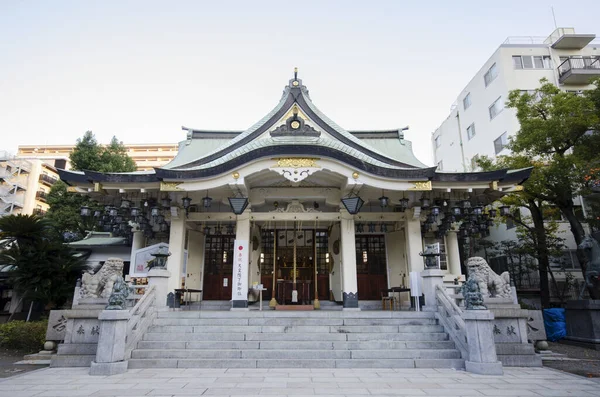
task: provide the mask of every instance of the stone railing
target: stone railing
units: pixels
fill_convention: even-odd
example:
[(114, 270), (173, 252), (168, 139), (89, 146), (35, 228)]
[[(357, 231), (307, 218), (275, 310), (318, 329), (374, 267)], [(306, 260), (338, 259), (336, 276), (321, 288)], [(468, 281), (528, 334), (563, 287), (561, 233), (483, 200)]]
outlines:
[(156, 297), (156, 289), (154, 285), (147, 287), (144, 294), (142, 297), (130, 311), (130, 317), (127, 324), (126, 342), (125, 351), (125, 359), (129, 358), (130, 354), (151, 324), (156, 314), (154, 304)]
[(436, 285), (436, 299), (438, 306), (437, 317), (459, 349), (463, 358), (467, 360), (469, 359), (469, 353), (466, 329), (462, 310), (458, 307), (454, 301), (447, 293), (442, 285)]

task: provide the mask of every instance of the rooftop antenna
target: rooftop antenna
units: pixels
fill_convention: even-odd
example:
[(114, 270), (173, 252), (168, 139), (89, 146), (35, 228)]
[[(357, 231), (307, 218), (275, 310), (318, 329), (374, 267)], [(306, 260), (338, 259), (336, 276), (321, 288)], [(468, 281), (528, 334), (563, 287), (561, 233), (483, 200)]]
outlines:
[(553, 19), (555, 27), (556, 30), (557, 28), (557, 24), (554, 10), (553, 6), (551, 7)]

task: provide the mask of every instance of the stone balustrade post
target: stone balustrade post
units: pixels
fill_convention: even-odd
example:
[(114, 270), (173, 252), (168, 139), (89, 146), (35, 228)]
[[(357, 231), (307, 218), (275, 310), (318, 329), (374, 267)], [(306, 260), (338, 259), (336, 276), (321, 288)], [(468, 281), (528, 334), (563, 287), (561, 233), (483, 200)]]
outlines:
[(422, 282), (422, 288), (425, 301), (425, 305), (423, 306), (422, 311), (431, 312), (436, 312), (437, 310), (436, 288), (438, 285), (442, 286), (443, 282), (444, 272), (439, 269), (427, 269), (421, 272)]
[(465, 367), (466, 371), (477, 374), (490, 375), (503, 375), (502, 363), (498, 361), (493, 331), (494, 315), (490, 310), (465, 310), (462, 317), (465, 323), (469, 353), (469, 358), (465, 362)]
[(154, 305), (156, 308), (163, 309), (167, 307), (167, 296), (169, 292), (175, 292), (173, 291), (169, 291), (169, 279), (171, 275), (169, 271), (164, 268), (155, 267), (150, 269), (147, 276), (148, 280), (148, 285), (149, 287), (153, 285), (155, 286), (155, 298)]
[(100, 314), (98, 318), (100, 322), (100, 331), (95, 361), (91, 362), (90, 375), (113, 375), (127, 372), (128, 362), (125, 358), (125, 353), (127, 330), (127, 325), (130, 318), (130, 312), (127, 310), (103, 310)]

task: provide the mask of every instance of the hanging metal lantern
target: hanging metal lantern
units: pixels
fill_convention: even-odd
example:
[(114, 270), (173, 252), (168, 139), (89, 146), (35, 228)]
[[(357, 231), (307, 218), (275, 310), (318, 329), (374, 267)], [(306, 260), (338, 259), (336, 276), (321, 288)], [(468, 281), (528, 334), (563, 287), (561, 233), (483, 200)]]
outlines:
[(204, 208), (211, 208), (212, 198), (207, 196), (203, 198), (203, 204)]
[(371, 223), (368, 224), (368, 229), (369, 233), (375, 233), (375, 224), (371, 222)]
[(108, 212), (109, 216), (114, 218), (115, 217), (118, 215), (118, 211), (116, 207), (111, 207), (113, 206), (109, 207)]
[(160, 214), (161, 208), (156, 206), (151, 208), (151, 213), (150, 213), (152, 217), (158, 217)]
[(464, 238), (470, 237), (469, 236), (469, 231), (465, 228), (460, 228), (459, 231), (459, 237)]
[(400, 206), (401, 211), (406, 211), (404, 210), (408, 209), (409, 203), (409, 199), (407, 198), (403, 198), (399, 200)]
[(381, 232), (383, 233), (387, 233), (387, 227), (386, 223), (382, 223), (380, 227)]
[(380, 206), (384, 208), (388, 206), (389, 202), (389, 198), (387, 196), (383, 196), (379, 198), (380, 204)]
[(138, 217), (141, 213), (141, 211), (139, 207), (132, 207), (130, 213), (131, 217)]
[(471, 204), (470, 200), (462, 200), (461, 203), (462, 207), (466, 209), (471, 208)]
[(359, 233), (364, 233), (364, 224), (360, 223), (357, 223), (356, 226), (356, 232)]
[(440, 212), (440, 207), (436, 205), (435, 204), (432, 208), (431, 206), (431, 214), (435, 216), (438, 216)]
[(483, 213), (483, 207), (480, 205), (476, 205), (478, 206), (473, 207), (473, 213), (476, 215), (482, 215)]
[(126, 199), (123, 199), (121, 202), (121, 203), (120, 207), (123, 208), (130, 208), (131, 204), (131, 201)]
[(364, 203), (364, 201), (361, 197), (357, 196), (343, 198), (341, 198), (342, 203), (348, 212), (349, 214), (354, 215), (358, 213)]
[(182, 197), (182, 202), (183, 208), (187, 210), (190, 207), (192, 199), (188, 197), (184, 197), (183, 199)]
[(95, 210), (93, 215), (95, 219), (96, 218), (100, 218), (102, 214), (103, 213), (99, 210)]
[(168, 223), (167, 223), (163, 221), (159, 224), (159, 228), (160, 232), (165, 232), (167, 231), (169, 226)]
[(166, 197), (161, 200), (161, 206), (164, 208), (168, 208), (170, 207), (171, 199), (167, 197)]
[(497, 210), (495, 209), (490, 209), (489, 211), (489, 215), (491, 218), (495, 218), (497, 214)]
[(421, 208), (425, 209), (429, 208), (430, 204), (430, 199), (425, 197), (423, 197), (419, 200), (421, 203)]
[(503, 216), (509, 216), (510, 214), (510, 207), (506, 205), (503, 205), (499, 207), (500, 215)]
[(232, 235), (234, 234), (234, 225), (231, 223), (227, 225), (227, 234)]
[(211, 228), (209, 226), (205, 226), (203, 230), (204, 230), (204, 234), (206, 235), (210, 235), (211, 233)]
[(82, 206), (80, 209), (80, 216), (83, 217), (89, 217), (91, 214), (91, 208), (87, 206)]
[(426, 222), (428, 223), (432, 223), (431, 224), (435, 223), (436, 220), (434, 215), (430, 214), (428, 216), (427, 214), (427, 218)]

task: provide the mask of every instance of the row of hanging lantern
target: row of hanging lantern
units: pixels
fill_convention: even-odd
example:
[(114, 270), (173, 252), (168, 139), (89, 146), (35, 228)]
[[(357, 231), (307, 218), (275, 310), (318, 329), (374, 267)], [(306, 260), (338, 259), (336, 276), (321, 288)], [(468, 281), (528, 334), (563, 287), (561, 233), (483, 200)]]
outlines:
[[(387, 223), (383, 222), (382, 222), (378, 224), (371, 222), (366, 224), (367, 228), (367, 233), (376, 233), (378, 228), (380, 233), (386, 233), (390, 231), (390, 227)], [(355, 224), (355, 232), (358, 233), (365, 233), (365, 224), (360, 222)]]
[[(489, 236), (489, 228), (494, 225), (494, 219), (498, 215), (498, 210), (490, 207), (486, 207), (480, 203), (474, 206), (466, 199), (457, 201), (451, 206), (448, 205), (448, 201), (444, 200), (432, 201), (428, 197), (423, 197), (419, 200), (422, 209), (427, 211), (425, 220), (422, 224), (422, 233), (425, 234), (431, 232), (435, 233), (436, 238), (442, 238), (452, 227), (453, 223), (460, 223), (458, 234), (459, 238), (478, 237), (485, 237)], [(510, 216), (510, 207), (506, 206), (499, 207), (501, 216)]]
[(117, 236), (126, 237), (131, 239), (133, 227), (137, 224), (139, 230), (143, 232), (146, 236), (151, 237), (158, 233), (168, 233), (169, 229), (169, 225), (165, 220), (163, 212), (170, 207), (171, 200), (166, 196), (158, 204), (156, 199), (152, 198), (142, 199), (139, 207), (134, 205), (133, 201), (126, 198), (123, 198), (118, 206), (112, 205), (107, 205), (102, 208), (87, 206), (82, 206), (80, 210), (81, 217), (85, 219), (93, 218), (96, 228), (105, 232), (110, 232)]

